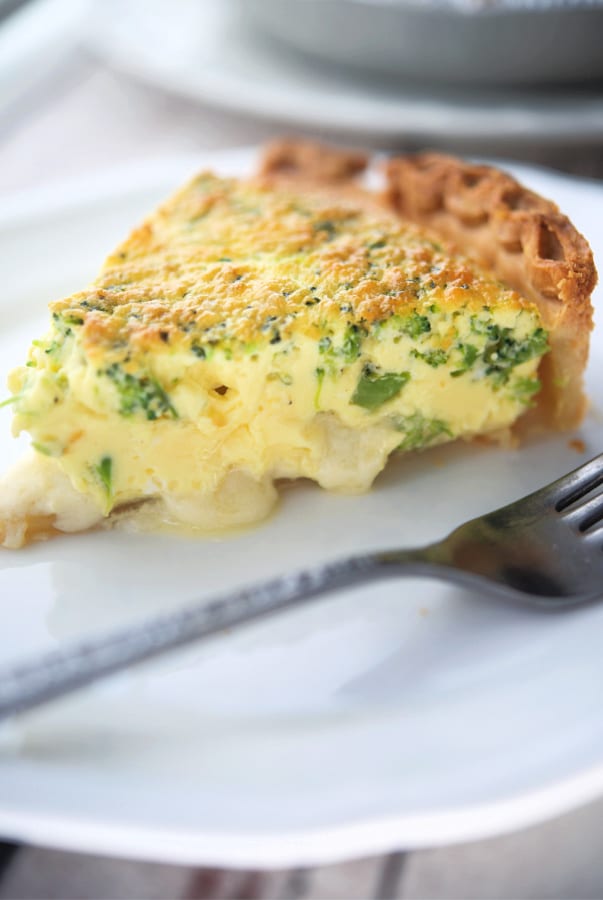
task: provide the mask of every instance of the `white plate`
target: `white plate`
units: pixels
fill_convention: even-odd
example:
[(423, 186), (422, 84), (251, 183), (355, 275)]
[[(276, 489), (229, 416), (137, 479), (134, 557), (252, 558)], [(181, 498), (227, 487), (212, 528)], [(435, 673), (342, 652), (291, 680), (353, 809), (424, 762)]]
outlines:
[(161, 0), (105, 0), (91, 29), (90, 42), (113, 64), (135, 76), (163, 88), (231, 110), (306, 127), (397, 139), (479, 139), (490, 141), (562, 140), (570, 143), (603, 138), (603, 98), (600, 89), (585, 90), (552, 88), (547, 91), (471, 91), (461, 88), (439, 88), (373, 78), (311, 60), (253, 33), (233, 10), (228, 0)]
[[(554, 616), (510, 607), (436, 583), (410, 580), (345, 592), (306, 608), (247, 628), (123, 676), (11, 727), (0, 734), (0, 835), (78, 850), (172, 861), (281, 866), (340, 859), (400, 847), (418, 847), (482, 837), (538, 821), (594, 797), (603, 790), (603, 719), (601, 715), (603, 605)], [(224, 540), (198, 540), (102, 533), (60, 539), (22, 551), (0, 553), (0, 660), (5, 662), (171, 608), (180, 603), (345, 553), (436, 539), (465, 518), (508, 501), (568, 470), (602, 448), (603, 420), (595, 406), (580, 434), (588, 446), (583, 456), (568, 448), (568, 436), (546, 438), (517, 452), (470, 446), (452, 447), (394, 461), (370, 495), (356, 497), (330, 495), (306, 483), (288, 491), (273, 518), (264, 527)], [(1, 313), (0, 357), (4, 370), (23, 358), (29, 339), (45, 326), (45, 301), (78, 287), (93, 274), (105, 252), (158, 199), (194, 168), (214, 164), (222, 171), (249, 171), (251, 159), (249, 152), (174, 161), (6, 201), (0, 217)], [(554, 197), (594, 241), (602, 259), (603, 189), (528, 168), (521, 172), (530, 186)], [(590, 393), (596, 402), (603, 375), (602, 335), (596, 331), (589, 374)], [(0, 421), (2, 467), (20, 451), (8, 438), (10, 414), (5, 408)]]

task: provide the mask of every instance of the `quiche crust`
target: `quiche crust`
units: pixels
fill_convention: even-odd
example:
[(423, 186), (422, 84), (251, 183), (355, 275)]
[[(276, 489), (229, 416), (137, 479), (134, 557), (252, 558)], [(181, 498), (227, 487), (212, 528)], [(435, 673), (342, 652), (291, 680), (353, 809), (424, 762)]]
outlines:
[[(243, 525), (267, 516), (275, 500), (274, 478), (310, 477), (332, 490), (365, 490), (396, 448), (411, 449), (459, 436), (508, 443), (528, 425), (562, 430), (579, 424), (586, 407), (582, 384), (592, 320), (590, 296), (597, 277), (589, 244), (552, 203), (525, 189), (506, 173), (432, 153), (390, 159), (385, 168), (386, 190), (369, 191), (360, 180), (369, 162), (367, 155), (292, 139), (268, 145), (255, 178), (238, 183), (202, 173), (155, 212), (109, 257), (97, 280), (87, 289), (50, 305), (55, 329), (45, 342), (35, 341), (28, 365), (42, 374), (33, 393), (46, 412), (41, 435), (32, 425), (35, 450), (0, 488), (0, 542), (11, 548), (64, 531), (80, 531), (108, 520), (127, 526), (156, 528), (158, 521), (186, 522), (203, 530)], [(486, 410), (485, 397), (463, 393), (464, 375), (476, 361), (507, 390), (503, 419), (484, 411), (484, 418), (453, 434), (446, 420), (448, 403), (466, 411)], [(100, 413), (113, 423), (113, 451), (101, 446), (87, 425)], [(70, 389), (64, 366), (81, 383), (73, 408), (79, 427), (59, 412)], [(27, 393), (32, 369), (20, 368), (11, 377), (14, 394)], [(401, 389), (415, 377), (423, 400), (410, 406)], [(515, 362), (495, 356), (507, 333), (513, 335)], [(383, 324), (397, 320), (387, 355), (383, 349)], [(143, 461), (150, 490), (131, 488)], [(240, 419), (232, 440), (229, 425), (241, 406), (256, 420)], [(120, 416), (128, 418), (128, 440), (115, 443)], [(509, 365), (517, 366), (516, 390), (527, 394), (509, 394)], [(118, 451), (129, 475), (117, 478), (113, 454)], [(490, 315), (503, 295), (505, 311), (497, 325)], [(269, 464), (258, 456), (269, 430)], [(274, 273), (269, 259), (277, 250), (284, 255)], [(159, 446), (169, 462), (154, 468)], [(16, 427), (29, 429), (27, 407)], [(369, 420), (377, 408), (387, 403), (389, 412)], [(453, 323), (465, 311), (465, 332)], [(540, 384), (534, 407), (522, 413)], [(439, 400), (425, 386), (438, 382)], [(259, 369), (265, 381), (251, 389)], [(452, 358), (446, 390), (443, 373)]]

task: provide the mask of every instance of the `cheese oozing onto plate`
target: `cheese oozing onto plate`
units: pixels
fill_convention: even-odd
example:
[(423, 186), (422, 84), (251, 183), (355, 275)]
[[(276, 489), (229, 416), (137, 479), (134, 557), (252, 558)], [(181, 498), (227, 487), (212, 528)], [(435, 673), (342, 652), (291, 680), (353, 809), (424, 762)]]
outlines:
[(500, 436), (524, 413), (539, 390), (538, 366), (549, 345), (537, 306), (391, 212), (357, 195), (225, 179), (203, 172), (153, 214), (109, 257), (96, 281), (86, 290), (51, 304), (52, 322), (48, 334), (33, 343), (27, 363), (10, 374), (15, 434), (25, 430), (31, 435), (33, 452), (4, 482), (0, 493), (0, 538), (13, 548), (50, 532), (80, 530), (104, 521), (156, 527), (158, 522), (212, 530), (248, 524), (266, 517), (276, 500), (275, 480), (306, 477), (333, 491), (365, 491), (393, 453), (479, 435)]

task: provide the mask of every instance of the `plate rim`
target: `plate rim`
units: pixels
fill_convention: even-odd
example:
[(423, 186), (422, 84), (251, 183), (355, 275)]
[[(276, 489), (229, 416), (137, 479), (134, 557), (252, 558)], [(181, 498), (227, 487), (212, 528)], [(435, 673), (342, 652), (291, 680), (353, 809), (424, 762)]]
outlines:
[(431, 812), (427, 815), (375, 817), (362, 822), (286, 831), (265, 831), (258, 835), (235, 831), (169, 830), (103, 822), (90, 823), (72, 816), (7, 813), (0, 808), (0, 831), (5, 837), (68, 851), (111, 855), (116, 857), (188, 865), (198, 864), (235, 867), (251, 866), (268, 868), (332, 864), (359, 857), (403, 850), (408, 851), (450, 846), (493, 838), (538, 825), (597, 799), (603, 794), (603, 763), (581, 774), (557, 783), (552, 787), (518, 795), (502, 802), (469, 806), (461, 812)]
[[(145, 828), (133, 822), (116, 825), (109, 821), (83, 821), (77, 815), (20, 811), (0, 806), (0, 832), (7, 837), (62, 849), (185, 864), (288, 866), (336, 862), (354, 856), (390, 851), (402, 846), (407, 850), (480, 840), (531, 826), (603, 795), (603, 762), (574, 775), (533, 791), (519, 792), (506, 799), (447, 811), (368, 818), (362, 822), (256, 833), (172, 829), (163, 833), (156, 827)], [(96, 200), (106, 202), (109, 185), (115, 194), (125, 189), (132, 195), (173, 177), (175, 181), (186, 171), (213, 164), (247, 165), (260, 148), (252, 146), (165, 157), (145, 161), (142, 165), (136, 161), (56, 182), (41, 189), (31, 188), (6, 194), (0, 214), (0, 232), (16, 220), (24, 226), (59, 209), (78, 210)], [(531, 170), (566, 183), (592, 189), (592, 181), (521, 163), (516, 170), (526, 175)], [(603, 196), (603, 185), (595, 183)]]

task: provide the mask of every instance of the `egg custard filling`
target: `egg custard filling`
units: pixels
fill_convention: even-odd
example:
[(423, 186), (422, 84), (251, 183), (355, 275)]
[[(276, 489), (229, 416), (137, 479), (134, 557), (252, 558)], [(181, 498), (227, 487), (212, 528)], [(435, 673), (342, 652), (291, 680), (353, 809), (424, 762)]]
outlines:
[(86, 290), (51, 304), (52, 324), (46, 336), (33, 342), (27, 363), (10, 374), (15, 434), (28, 431), (34, 451), (3, 482), (0, 492), (0, 539), (11, 548), (56, 531), (82, 530), (104, 521), (154, 527), (159, 522), (211, 530), (247, 524), (266, 517), (276, 500), (275, 480), (306, 477), (333, 491), (365, 491), (393, 452), (414, 450), (461, 438), (503, 435), (532, 403), (540, 387), (538, 368), (549, 344), (538, 307), (391, 212), (348, 198), (254, 182), (225, 180), (204, 172), (160, 208), (109, 257), (96, 281)]

